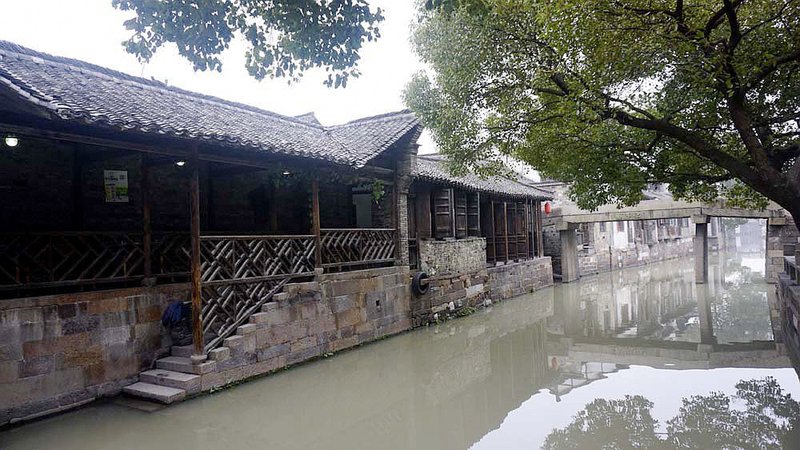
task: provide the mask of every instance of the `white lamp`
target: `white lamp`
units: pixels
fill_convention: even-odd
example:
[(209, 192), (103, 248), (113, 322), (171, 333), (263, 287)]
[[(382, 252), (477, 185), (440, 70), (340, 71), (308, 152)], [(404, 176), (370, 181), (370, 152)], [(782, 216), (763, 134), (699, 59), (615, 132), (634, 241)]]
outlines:
[(4, 140), (5, 144), (9, 147), (14, 147), (18, 146), (19, 142), (18, 138), (12, 135), (7, 135)]

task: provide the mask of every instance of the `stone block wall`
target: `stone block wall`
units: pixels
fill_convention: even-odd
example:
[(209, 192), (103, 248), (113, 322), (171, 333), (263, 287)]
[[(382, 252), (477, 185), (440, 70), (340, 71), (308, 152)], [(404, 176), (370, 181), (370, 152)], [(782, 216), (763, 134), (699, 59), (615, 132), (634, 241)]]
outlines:
[(421, 240), (419, 246), (419, 254), (421, 270), (433, 276), (440, 274), (455, 274), (478, 271), (486, 266), (486, 242), (485, 238), (472, 237), (458, 240)]
[(390, 267), (318, 276), (317, 281), (287, 285), (283, 293), (276, 296), (276, 301), (266, 304), (263, 314), (256, 315), (250, 324), (240, 329), (245, 331), (225, 340), (222, 348), (212, 351), (209, 356), (216, 367), (201, 377), (201, 390), (206, 391), (345, 349), (411, 329), (409, 273), (406, 267)]
[(553, 284), (553, 277), (552, 266), (550, 258), (545, 257), (489, 268), (488, 273), (489, 296), (494, 301), (502, 300), (532, 292), (536, 290)]
[(454, 274), (453, 273), (435, 276), (430, 279), (430, 290), (425, 295), (411, 298), (411, 314), (414, 327), (434, 321), (434, 315), (441, 319), (465, 307), (483, 307), (487, 300), (498, 301), (526, 294), (553, 284), (552, 265), (549, 256), (515, 263)]
[(766, 278), (768, 283), (778, 283), (779, 274), (784, 270), (784, 256), (794, 256), (800, 249), (800, 234), (791, 217), (791, 215), (784, 218), (772, 219), (768, 220), (767, 229), (766, 256)]
[(0, 425), (16, 420), (63, 410), (92, 400), (99, 397), (118, 393), (122, 387), (134, 381), (141, 370), (150, 367), (153, 361), (169, 349), (168, 339), (162, 338), (161, 315), (168, 302), (174, 299), (185, 300), (188, 294), (188, 285), (171, 285), (157, 288), (137, 288), (8, 300), (0, 301)]

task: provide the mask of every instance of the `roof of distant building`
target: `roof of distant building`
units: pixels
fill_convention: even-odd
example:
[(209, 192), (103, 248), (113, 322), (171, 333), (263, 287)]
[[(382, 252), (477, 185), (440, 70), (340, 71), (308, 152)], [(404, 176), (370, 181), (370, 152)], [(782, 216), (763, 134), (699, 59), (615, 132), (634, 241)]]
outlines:
[(419, 122), (411, 111), (405, 110), (362, 119), (332, 127), (323, 127), (312, 113), (290, 117), (242, 104), (169, 86), (159, 81), (144, 79), (78, 60), (49, 55), (5, 41), (0, 41), (0, 90), (9, 90), (19, 99), (51, 118), (120, 131), (130, 131), (184, 138), (300, 157), (317, 159), (359, 168), (403, 138), (417, 139), (421, 130)]
[(462, 176), (452, 175), (446, 166), (446, 162), (441, 155), (419, 155), (414, 169), (413, 176), (418, 179), (441, 183), (470, 190), (494, 194), (516, 197), (527, 197), (544, 200), (553, 198), (553, 193), (545, 189), (509, 178), (497, 175), (482, 177), (473, 173), (468, 173)]

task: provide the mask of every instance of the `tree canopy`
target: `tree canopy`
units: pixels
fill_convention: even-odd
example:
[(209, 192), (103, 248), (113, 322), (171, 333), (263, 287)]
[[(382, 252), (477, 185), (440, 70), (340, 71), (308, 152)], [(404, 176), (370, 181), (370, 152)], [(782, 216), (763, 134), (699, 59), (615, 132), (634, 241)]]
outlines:
[(497, 155), (511, 155), (532, 165), (546, 176), (571, 183), (571, 195), (582, 207), (592, 209), (607, 203), (632, 205), (642, 200), (642, 190), (650, 183), (666, 182), (678, 198), (710, 201), (723, 195), (736, 204), (764, 206), (766, 197), (783, 206), (800, 222), (800, 5), (798, 0), (603, 0), (429, 0), (421, 5), (414, 37), (415, 49), (430, 69), (415, 76), (406, 91), (406, 102), (418, 113), (443, 152), (450, 156), (454, 170), (478, 169)]
[(296, 81), (308, 68), (324, 67), (328, 74), (325, 84), (336, 87), (346, 86), (348, 78), (358, 76), (359, 51), (364, 43), (380, 37), (378, 25), (383, 19), (381, 8), (371, 9), (367, 0), (186, 0), (176, 1), (144, 0), (112, 0), (113, 5), (120, 10), (136, 12), (134, 17), (124, 23), (133, 34), (124, 44), (127, 51), (135, 55), (142, 61), (149, 61), (158, 48), (167, 43), (175, 43), (180, 54), (191, 62), (196, 70), (222, 70), (220, 55), (235, 37), (240, 36), (247, 42), (246, 67), (252, 76), (259, 80), (268, 77), (285, 77)]

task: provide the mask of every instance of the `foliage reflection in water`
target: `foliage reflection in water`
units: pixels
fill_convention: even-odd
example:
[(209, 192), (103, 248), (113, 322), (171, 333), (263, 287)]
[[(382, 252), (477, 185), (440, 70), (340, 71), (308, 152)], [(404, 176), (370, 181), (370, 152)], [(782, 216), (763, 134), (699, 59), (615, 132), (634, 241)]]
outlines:
[[(631, 439), (650, 439), (654, 446), (674, 446), (673, 434), (685, 448), (697, 448), (702, 437), (683, 430), (701, 429), (712, 418), (719, 427), (733, 427), (764, 442), (778, 442), (783, 427), (794, 426), (798, 406), (787, 398), (780, 408), (771, 405), (764, 414), (739, 415), (748, 398), (756, 398), (755, 409), (764, 395), (736, 396), (739, 380), (776, 380), (740, 385), (744, 392), (781, 390), (795, 399), (800, 392), (800, 382), (780, 346), (773, 341), (767, 293), (773, 288), (759, 280), (758, 263), (737, 256), (721, 260), (711, 271), (713, 282), (699, 289), (693, 282), (690, 260), (680, 260), (588, 278), (501, 303), (470, 316), (412, 332), (154, 412), (142, 412), (110, 402), (0, 432), (0, 449), (170, 449), (191, 447), (197, 450), (225, 448), (335, 449), (532, 449), (546, 444), (554, 448), (598, 448), (596, 437), (588, 447), (580, 447), (583, 427), (592, 426), (621, 448), (631, 448)], [(598, 422), (596, 415), (611, 411), (615, 413)], [(677, 416), (686, 420), (669, 422)]]

